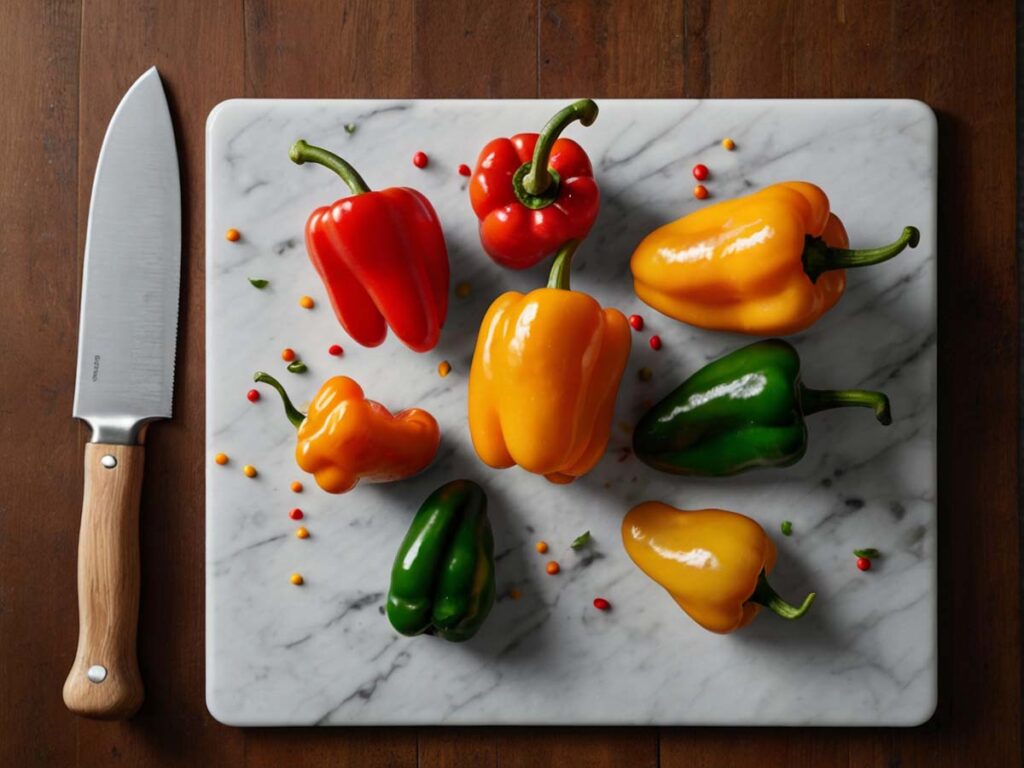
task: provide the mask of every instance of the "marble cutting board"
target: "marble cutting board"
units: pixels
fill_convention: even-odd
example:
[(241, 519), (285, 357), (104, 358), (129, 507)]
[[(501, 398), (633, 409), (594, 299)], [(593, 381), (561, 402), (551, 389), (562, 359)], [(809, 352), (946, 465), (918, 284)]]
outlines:
[[(517, 469), (491, 471), (474, 456), (465, 421), (465, 388), (477, 327), (490, 301), (505, 289), (528, 290), (545, 282), (547, 265), (517, 273), (497, 267), (481, 251), (459, 163), (472, 164), (489, 138), (537, 129), (566, 101), (233, 101), (217, 106), (207, 128), (207, 442), (206, 663), (208, 708), (219, 721), (235, 725), (466, 724), (666, 724), (915, 725), (929, 718), (936, 704), (936, 120), (927, 106), (915, 101), (602, 101), (596, 124), (567, 130), (589, 150), (602, 191), (602, 214), (576, 259), (573, 286), (646, 321), (645, 331), (635, 334), (607, 454), (594, 472), (570, 486), (557, 486)], [(792, 340), (801, 353), (809, 386), (882, 388), (891, 396), (895, 423), (885, 429), (861, 408), (827, 412), (809, 418), (811, 449), (798, 465), (721, 480), (692, 480), (658, 474), (627, 454), (631, 427), (644, 409), (700, 366), (752, 339), (686, 327), (641, 304), (630, 288), (628, 257), (646, 231), (708, 203), (693, 200), (691, 168), (698, 161), (710, 167), (711, 203), (784, 179), (806, 179), (824, 187), (857, 248), (889, 243), (909, 223), (922, 230), (920, 247), (876, 268), (849, 273), (849, 291), (834, 311)], [(299, 137), (334, 150), (355, 164), (372, 187), (411, 185), (429, 196), (444, 223), (455, 283), (469, 281), (469, 297), (454, 296), (438, 348), (415, 354), (391, 338), (377, 349), (359, 348), (338, 326), (303, 246), (303, 225), (310, 210), (348, 194), (338, 178), (322, 167), (292, 165), (287, 148)], [(629, 506), (651, 498), (685, 508), (719, 506), (750, 514), (764, 525), (781, 550), (773, 586), (794, 600), (814, 588), (819, 600), (799, 624), (764, 615), (744, 631), (724, 638), (701, 630), (629, 560), (620, 543), (619, 524)], [(473, 478), (486, 488), (496, 537), (498, 600), (480, 635), (466, 645), (396, 635), (382, 613), (392, 559), (414, 511), (431, 490), (456, 476)], [(244, 397), (258, 368), (277, 374), (302, 405), (331, 374), (349, 374), (389, 408), (424, 407), (438, 418), (444, 437), (436, 463), (418, 478), (385, 486), (364, 485), (341, 497), (324, 493), (293, 464), (294, 433), (269, 387), (256, 405)], [(851, 549), (869, 545), (885, 552), (870, 573), (857, 571)], [(310, 368), (304, 376), (286, 373), (278, 352), (292, 346)], [(312, 538), (297, 540), (288, 510), (302, 507)], [(593, 548), (575, 553), (568, 544), (589, 528)], [(410, 162), (417, 149), (431, 156), (425, 171)], [(602, 614), (590, 605), (600, 594), (614, 609)], [(560, 576), (543, 572), (549, 557), (562, 563)], [(318, 301), (312, 312), (298, 307), (302, 293)], [(552, 545), (547, 557), (533, 551), (538, 538)], [(243, 233), (236, 244), (222, 236), (230, 226)], [(326, 354), (332, 342), (345, 346), (341, 359)], [(453, 367), (444, 380), (435, 372), (442, 359)], [(306, 577), (301, 589), (288, 583), (294, 570)], [(647, 343), (652, 332), (665, 342), (657, 353)], [(221, 450), (232, 458), (223, 468), (211, 460)], [(733, 153), (718, 145), (724, 135), (737, 141)], [(266, 290), (253, 289), (249, 277), (269, 279)], [(259, 468), (255, 480), (241, 474), (243, 463)], [(794, 523), (791, 538), (778, 533), (786, 518)], [(655, 375), (645, 384), (636, 375), (644, 365)], [(288, 486), (297, 478), (306, 484), (298, 496)]]

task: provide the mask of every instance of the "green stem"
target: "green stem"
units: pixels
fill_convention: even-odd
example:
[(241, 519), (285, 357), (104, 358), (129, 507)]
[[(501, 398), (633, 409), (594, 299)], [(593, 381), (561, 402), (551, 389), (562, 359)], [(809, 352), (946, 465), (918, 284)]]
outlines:
[(820, 238), (807, 237), (803, 254), (803, 263), (805, 271), (813, 283), (826, 271), (874, 265), (890, 259), (903, 251), (907, 247), (914, 248), (919, 244), (920, 234), (917, 228), (908, 225), (903, 231), (900, 237), (891, 244), (877, 248), (855, 250), (830, 247)]
[(798, 619), (806, 613), (816, 596), (814, 592), (809, 593), (799, 607), (790, 604), (777, 594), (767, 581), (766, 573), (763, 569), (758, 578), (757, 586), (748, 601), (764, 606), (783, 618), (789, 620)]
[(549, 167), (550, 156), (555, 142), (567, 126), (578, 119), (583, 126), (589, 126), (596, 120), (598, 113), (598, 105), (592, 99), (584, 99), (575, 102), (556, 113), (543, 128), (538, 138), (531, 161), (521, 166), (513, 177), (513, 184), (516, 195), (525, 206), (534, 209), (539, 209), (551, 204), (557, 197), (560, 180), (557, 173)]
[(561, 246), (556, 255), (550, 271), (547, 287), (555, 289), (570, 290), (570, 277), (572, 258), (581, 241), (577, 240), (570, 240)]
[(892, 424), (891, 409), (889, 399), (884, 393), (875, 391), (850, 389), (846, 390), (816, 390), (801, 386), (800, 393), (800, 400), (803, 413), (809, 415), (820, 411), (844, 407), (865, 407), (872, 408), (878, 421), (884, 425)]
[(286, 415), (289, 420), (296, 429), (300, 427), (306, 416), (302, 412), (295, 408), (283, 386), (272, 376), (263, 372), (256, 372), (253, 378), (255, 382), (267, 384), (273, 387), (278, 392), (282, 399)]
[(294, 163), (301, 165), (307, 162), (313, 162), (325, 166), (339, 175), (355, 195), (362, 194), (371, 190), (357, 171), (346, 161), (337, 155), (325, 149), (308, 144), (305, 140), (301, 139), (294, 143), (289, 152), (289, 157)]

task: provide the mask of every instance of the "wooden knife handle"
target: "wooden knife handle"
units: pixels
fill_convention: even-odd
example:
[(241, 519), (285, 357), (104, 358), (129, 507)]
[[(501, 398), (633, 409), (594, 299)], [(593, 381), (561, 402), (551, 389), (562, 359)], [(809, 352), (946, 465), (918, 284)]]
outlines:
[(80, 715), (100, 719), (126, 719), (141, 706), (144, 694), (136, 650), (140, 576), (139, 553), (139, 507), (144, 460), (144, 446), (88, 443), (85, 449), (84, 496), (78, 554), (79, 637), (76, 657), (63, 688), (63, 697), (67, 708)]

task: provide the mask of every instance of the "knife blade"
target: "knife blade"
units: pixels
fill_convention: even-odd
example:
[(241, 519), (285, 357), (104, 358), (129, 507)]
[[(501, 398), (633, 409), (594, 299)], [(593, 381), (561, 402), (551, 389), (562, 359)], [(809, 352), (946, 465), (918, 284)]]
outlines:
[(99, 156), (92, 190), (85, 248), (77, 374), (73, 414), (91, 427), (91, 438), (85, 449), (85, 477), (78, 557), (79, 634), (76, 657), (62, 691), (68, 709), (85, 716), (108, 719), (127, 718), (140, 707), (144, 694), (136, 653), (139, 576), (138, 525), (146, 427), (155, 419), (171, 417), (180, 274), (181, 205), (177, 155), (169, 107), (155, 66), (143, 74), (125, 94), (110, 121)]

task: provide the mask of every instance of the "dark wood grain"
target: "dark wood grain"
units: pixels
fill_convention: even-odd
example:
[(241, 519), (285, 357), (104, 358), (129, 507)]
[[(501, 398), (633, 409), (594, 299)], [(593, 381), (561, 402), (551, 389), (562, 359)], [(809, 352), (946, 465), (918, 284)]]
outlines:
[[(821, 766), (1020, 766), (1020, 584), (1017, 464), (1018, 277), (1015, 244), (1015, 15), (1013, 2), (798, 0), (637, 0), (630, 2), (419, 0), (206, 0), (12, 0), (0, 4), (0, 135), (5, 142), (0, 191), (0, 347), (6, 354), (0, 393), (0, 766), (416, 766)], [(940, 707), (932, 723), (917, 729), (247, 729), (222, 727), (205, 710), (203, 648), (203, 148), (205, 115), (219, 100), (231, 97), (570, 97), (907, 97), (924, 99), (938, 111), (940, 127), (940, 582)], [(59, 693), (76, 645), (74, 556), (81, 495), (81, 449), (87, 432), (71, 419), (84, 224), (96, 157), (111, 111), (134, 77), (157, 63), (171, 99), (181, 155), (185, 221), (182, 308), (174, 420), (150, 431), (142, 519), (142, 609), (139, 650), (148, 696), (138, 717), (125, 724), (77, 720), (64, 709)]]

